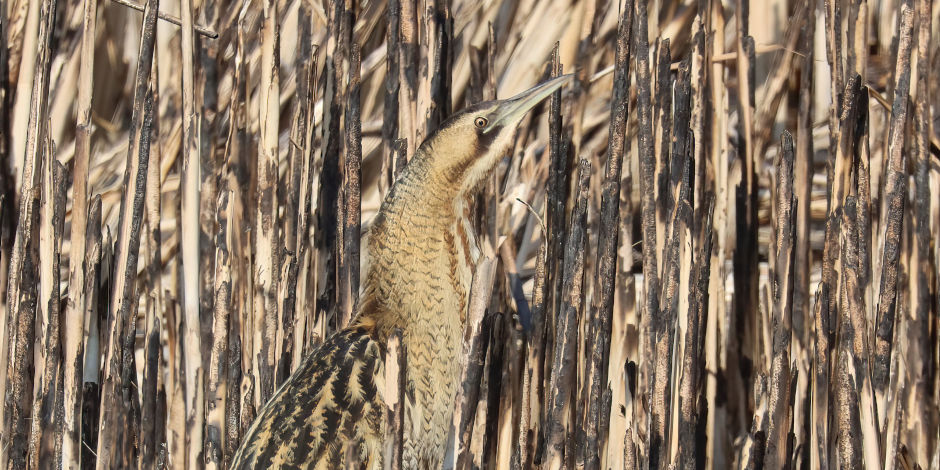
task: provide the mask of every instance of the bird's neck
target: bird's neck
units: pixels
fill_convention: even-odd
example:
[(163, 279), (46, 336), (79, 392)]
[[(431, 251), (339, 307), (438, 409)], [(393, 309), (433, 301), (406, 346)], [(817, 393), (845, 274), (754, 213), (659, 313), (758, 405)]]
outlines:
[[(410, 163), (385, 201), (370, 230), (368, 245), (369, 266), (364, 281), (364, 292), (359, 311), (359, 323), (375, 325), (378, 335), (386, 336), (399, 327), (408, 334), (443, 334), (457, 338), (462, 334), (472, 273), (479, 256), (479, 250), (470, 222), (469, 196), (462, 193), (445, 174), (437, 173), (418, 160)], [(428, 324), (442, 326), (446, 332), (428, 328)]]

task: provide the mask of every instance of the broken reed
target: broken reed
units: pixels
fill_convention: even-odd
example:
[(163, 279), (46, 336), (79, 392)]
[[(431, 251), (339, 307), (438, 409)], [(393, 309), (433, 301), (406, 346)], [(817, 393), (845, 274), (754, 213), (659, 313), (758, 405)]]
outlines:
[[(225, 468), (262, 404), (318, 343), (351, 320), (358, 293), (360, 238), (376, 198), (386, 194), (413, 150), (459, 105), (497, 97), (498, 83), (515, 79), (526, 85), (573, 70), (578, 83), (546, 104), (547, 133), (537, 111), (519, 128), (517, 151), (505, 158), (476, 202), (476, 224), (491, 255), (475, 272), (464, 344), (466, 358), (453, 420), (455, 468), (676, 468), (925, 467), (938, 459), (938, 324), (938, 150), (932, 124), (939, 94), (929, 65), (937, 61), (932, 0), (901, 1), (891, 43), (879, 35), (877, 47), (894, 61), (885, 80), (873, 75), (869, 18), (880, 2), (825, 2), (817, 25), (815, 1), (790, 1), (780, 49), (758, 77), (759, 47), (748, 30), (756, 12), (743, 0), (723, 11), (720, 2), (669, 3), (652, 13), (642, 0), (566, 6), (595, 18), (570, 35), (545, 36), (546, 66), (520, 80), (512, 75), (519, 51), (533, 46), (517, 34), (543, 18), (517, 11), (501, 23), (454, 18), (470, 1), (388, 2), (387, 8), (329, 3), (215, 5), (184, 2), (178, 51), (162, 52), (155, 44), (158, 1), (145, 4), (132, 98), (131, 115), (123, 166), (102, 170), (94, 155), (106, 144), (92, 133), (93, 83), (110, 72), (94, 69), (99, 8), (94, 0), (65, 4), (44, 0), (36, 18), (15, 15), (2, 25), (3, 152), (22, 179), (3, 188), (6, 311), (3, 318), (0, 468), (44, 468), (60, 461), (67, 468)], [(77, 111), (71, 166), (58, 163), (65, 142), (52, 142), (53, 60), (69, 48), (53, 25), (76, 7), (82, 12)], [(386, 350), (387, 413), (386, 468), (400, 468), (407, 353), (397, 332)], [(831, 103), (814, 97), (822, 62), (831, 70)], [(814, 109), (828, 110), (828, 138), (814, 139)], [(108, 174), (124, 177), (119, 197), (98, 193)], [(25, 153), (14, 151), (13, 122), (26, 122)], [(18, 84), (21, 60), (28, 54), (35, 66), (31, 81)], [(826, 60), (812, 55), (815, 28), (824, 31)], [(13, 96), (31, 95), (27, 115), (11, 114)], [(21, 38), (25, 21), (38, 22), (38, 41)], [(280, 40), (295, 49), (292, 64), (281, 64)], [(282, 34), (284, 16), (297, 17), (297, 35)], [(826, 185), (813, 184), (815, 173), (826, 174)]]

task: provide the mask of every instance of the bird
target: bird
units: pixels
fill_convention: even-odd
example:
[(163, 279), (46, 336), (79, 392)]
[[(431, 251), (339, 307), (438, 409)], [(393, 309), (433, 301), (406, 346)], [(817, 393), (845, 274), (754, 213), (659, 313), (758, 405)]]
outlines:
[(354, 461), (368, 469), (382, 469), (385, 421), (384, 358), (388, 337), (400, 329), (402, 343), (407, 352), (402, 469), (442, 469), (457, 390), (471, 279), (482, 254), (470, 218), (472, 201), (495, 166), (512, 148), (516, 129), (526, 113), (572, 79), (570, 74), (553, 78), (509, 99), (481, 102), (467, 107), (451, 116), (419, 146), (386, 196), (366, 236), (367, 261), (361, 295), (349, 326), (333, 334), (301, 361), (299, 366), (261, 409), (232, 460), (231, 469), (270, 468), (333, 469)]

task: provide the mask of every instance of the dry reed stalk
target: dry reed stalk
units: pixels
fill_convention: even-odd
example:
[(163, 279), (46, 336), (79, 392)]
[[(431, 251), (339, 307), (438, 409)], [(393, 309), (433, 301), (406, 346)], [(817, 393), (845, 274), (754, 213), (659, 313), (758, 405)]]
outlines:
[(80, 438), (82, 377), (83, 373), (85, 325), (84, 316), (87, 300), (84, 289), (87, 272), (93, 269), (90, 265), (90, 259), (86, 251), (86, 237), (88, 209), (88, 182), (91, 145), (91, 110), (93, 94), (94, 62), (94, 41), (97, 30), (97, 0), (84, 0), (83, 5), (82, 38), (81, 43), (81, 66), (79, 76), (76, 133), (76, 148), (73, 167), (73, 195), (70, 237), (71, 248), (68, 277), (68, 297), (63, 324), (65, 333), (63, 347), (64, 433), (62, 444), (62, 467), (66, 470), (77, 470), (80, 465), (81, 442)]
[(307, 268), (309, 215), (311, 211), (310, 191), (313, 183), (313, 139), (310, 131), (313, 127), (313, 99), (316, 89), (316, 63), (310, 28), (311, 12), (308, 3), (301, 3), (300, 28), (297, 49), (301, 63), (296, 73), (296, 100), (291, 128), (291, 136), (288, 154), (290, 173), (285, 225), (285, 248), (287, 255), (282, 276), (285, 281), (280, 284), (279, 298), (283, 300), (281, 320), (282, 324), (277, 376), (276, 382), (280, 385), (299, 364), (304, 352), (304, 331), (306, 324), (306, 296), (297, 293), (300, 277), (306, 278)]
[[(158, 12), (158, 18), (168, 22), (177, 26), (186, 27), (183, 25), (190, 24), (189, 29), (199, 34), (211, 39), (217, 39), (219, 36), (217, 32), (203, 26), (194, 24), (191, 19), (188, 21), (184, 18), (186, 17), (185, 8), (183, 10), (183, 19), (164, 13), (163, 11)], [(144, 13), (144, 7), (130, 0), (113, 0), (117, 3), (139, 11)]]
[(204, 419), (205, 370), (202, 364), (202, 351), (200, 329), (200, 271), (201, 267), (199, 210), (201, 178), (200, 147), (200, 116), (196, 114), (195, 102), (194, 43), (192, 5), (189, 0), (182, 0), (180, 5), (182, 22), (181, 47), (182, 67), (181, 74), (183, 139), (182, 143), (181, 206), (180, 212), (182, 281), (181, 288), (182, 315), (181, 319), (182, 341), (181, 358), (185, 376), (181, 377), (185, 415), (185, 465), (191, 469), (202, 463)]
[[(160, 146), (156, 145), (151, 148), (150, 163), (147, 170), (146, 208), (146, 224), (145, 241), (150, 258), (146, 266), (144, 333), (144, 354), (143, 377), (141, 385), (141, 413), (140, 456), (138, 468), (157, 468), (156, 458), (161, 454), (160, 446), (166, 442), (161, 436), (165, 431), (164, 420), (160, 419), (160, 406), (165, 407), (165, 390), (161, 386), (161, 325), (164, 309), (161, 274), (162, 265), (160, 220), (162, 187), (160, 173), (160, 165), (162, 158)], [(159, 142), (159, 119), (152, 124), (152, 142)], [(151, 81), (151, 88), (155, 102), (159, 101), (153, 85), (156, 81), (157, 72), (155, 67)]]
[(108, 336), (101, 389), (101, 400), (96, 468), (125, 468), (137, 462), (136, 449), (130, 452), (137, 437), (138, 430), (135, 421), (136, 381), (126, 373), (128, 369), (133, 370), (133, 353), (128, 351), (126, 337), (133, 337), (136, 322), (135, 297), (138, 252), (150, 148), (151, 126), (153, 115), (153, 96), (149, 91), (155, 36), (156, 12), (159, 7), (158, 0), (147, 1), (142, 28), (137, 71), (134, 87), (134, 110), (124, 180), (124, 189), (115, 258), (114, 283), (110, 301), (109, 324), (105, 331)]
[[(711, 57), (711, 67), (705, 69), (709, 79), (709, 99), (715, 112), (712, 116), (710, 129), (709, 164), (713, 168), (716, 199), (714, 227), (716, 231), (714, 266), (709, 284), (710, 312), (706, 333), (706, 365), (723, 370), (729, 365), (738, 363), (738, 355), (734, 343), (738, 340), (731, 329), (732, 319), (726, 301), (726, 279), (729, 273), (725, 264), (731, 245), (728, 232), (731, 210), (732, 168), (727, 162), (730, 142), (716, 137), (727, 134), (729, 127), (727, 114), (717, 111), (728, 107), (729, 93), (724, 84), (725, 67), (714, 58), (725, 51), (725, 18), (719, 5), (712, 2), (708, 8), (706, 27), (714, 33), (710, 36), (712, 46), (706, 49), (706, 58)], [(727, 427), (739, 430), (741, 414), (735, 405), (743, 401), (740, 374), (732, 373), (727, 376), (722, 384), (718, 384), (718, 378), (710, 374), (706, 377), (706, 396), (710, 398), (718, 395), (719, 387), (728, 394), (728, 401), (711, 400), (706, 427), (710, 430)], [(727, 460), (731, 444), (729, 436), (721, 433), (713, 433), (710, 437), (711, 444), (706, 451), (706, 464), (718, 468), (728, 467), (732, 463)]]
[(417, 65), (403, 61), (403, 66), (417, 66), (417, 89), (415, 107), (417, 117), (415, 139), (415, 148), (436, 130), (442, 121), (451, 114), (450, 95), (451, 45), (453, 41), (453, 28), (447, 1), (441, 0), (415, 0), (417, 17), (418, 50)]
[(15, 181), (21, 181), (26, 171), (27, 155), (24, 150), (29, 148), (29, 123), (34, 95), (30, 92), (35, 89), (35, 78), (43, 75), (40, 68), (44, 60), (51, 60), (42, 58), (44, 36), (39, 35), (42, 19), (48, 19), (45, 15), (49, 10), (42, 10), (43, 2), (21, 0), (11, 6), (8, 37), (11, 50), (9, 79), (11, 83), (15, 83), (15, 94), (10, 98), (13, 102), (10, 131), (10, 145), (12, 161), (12, 175)]
[(48, 118), (48, 100), (52, 42), (56, 10), (55, 1), (45, 1), (40, 4), (45, 21), (41, 21), (38, 39), (36, 73), (33, 77), (26, 137), (26, 153), (23, 161), (20, 197), (19, 219), (9, 267), (9, 284), (7, 302), (7, 329), (3, 360), (6, 366), (3, 387), (5, 398), (1, 420), (5, 446), (0, 444), (0, 467), (25, 468), (27, 456), (30, 418), (32, 411), (35, 323), (35, 312), (37, 299), (36, 282), (38, 263), (38, 208), (41, 186), (42, 152)]
[(259, 359), (255, 381), (257, 403), (264, 404), (275, 393), (276, 343), (278, 329), (279, 307), (275, 297), (278, 291), (279, 257), (280, 248), (277, 223), (278, 203), (276, 192), (278, 181), (278, 166), (279, 92), (280, 88), (278, 55), (279, 43), (278, 7), (275, 1), (264, 2), (261, 50), (261, 71), (259, 115), (260, 130), (258, 144), (256, 207), (255, 214), (255, 282), (252, 313), (256, 326), (254, 333), (254, 353)]
[(786, 90), (787, 83), (793, 67), (799, 56), (791, 51), (795, 51), (799, 44), (803, 25), (807, 23), (807, 17), (813, 13), (809, 5), (816, 3), (809, 0), (800, 0), (796, 5), (787, 25), (782, 50), (774, 55), (774, 62), (763, 86), (764, 92), (764, 98), (756, 110), (754, 119), (757, 127), (754, 137), (754, 147), (757, 155), (763, 155), (771, 141), (771, 135), (774, 130), (773, 124), (778, 113)]

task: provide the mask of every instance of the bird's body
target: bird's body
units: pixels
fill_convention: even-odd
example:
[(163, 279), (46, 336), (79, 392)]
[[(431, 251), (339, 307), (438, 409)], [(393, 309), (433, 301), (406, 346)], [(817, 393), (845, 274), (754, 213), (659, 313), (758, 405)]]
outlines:
[(337, 468), (354, 461), (368, 468), (381, 468), (384, 431), (384, 358), (386, 341), (395, 329), (402, 329), (402, 342), (407, 351), (402, 468), (440, 469), (449, 433), (460, 366), (461, 347), (472, 275), (480, 253), (469, 219), (469, 200), (487, 175), (510, 146), (514, 129), (525, 112), (563, 84), (566, 79), (556, 79), (510, 100), (477, 104), (455, 115), (421, 145), (386, 198), (370, 229), (367, 245), (368, 260), (362, 293), (352, 325), (332, 336), (306, 359), (262, 410), (235, 457), (232, 468)]

